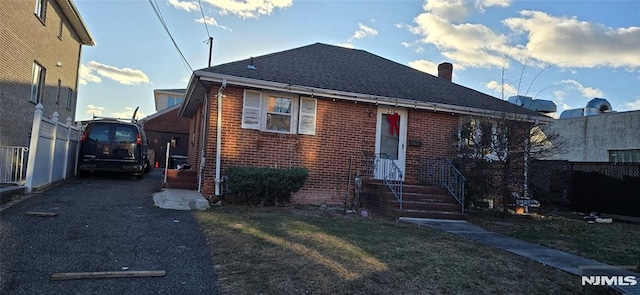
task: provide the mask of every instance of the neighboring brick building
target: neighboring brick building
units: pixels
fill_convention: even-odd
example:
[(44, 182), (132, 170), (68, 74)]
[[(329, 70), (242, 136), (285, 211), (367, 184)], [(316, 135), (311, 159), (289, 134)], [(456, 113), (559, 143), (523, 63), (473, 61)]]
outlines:
[(0, 1), (0, 100), (2, 104), (0, 111), (0, 146), (20, 146), (27, 147), (29, 143), (35, 105), (41, 103), (44, 107), (44, 116), (51, 116), (54, 112), (58, 113), (60, 120), (74, 119), (75, 115), (81, 50), (83, 45), (93, 46), (94, 42), (72, 0), (41, 0), (37, 1)]
[(166, 108), (138, 121), (145, 131), (150, 142), (149, 149), (154, 151), (149, 154), (153, 154), (152, 165), (158, 163), (158, 167), (164, 167), (166, 162), (166, 149), (167, 143), (170, 143), (170, 155), (187, 155), (189, 143), (189, 134), (188, 134), (190, 122), (189, 118), (182, 118), (178, 116), (178, 112), (180, 105), (176, 105)]
[(419, 175), (419, 159), (424, 158), (442, 158), (450, 156), (455, 150), (454, 134), (461, 116), (469, 115), (498, 118), (511, 115), (519, 120), (532, 121), (547, 118), (534, 112), (451, 82), (451, 67), (444, 66), (439, 78), (363, 51), (316, 43), (311, 45), (195, 71), (188, 86), (180, 115), (191, 119), (190, 130), (189, 161), (199, 173), (201, 193), (206, 197), (222, 193), (217, 184), (228, 166), (305, 167), (309, 169), (309, 177), (304, 186), (291, 200), (295, 203), (318, 204), (343, 204), (349, 166), (352, 161), (352, 171), (364, 170), (363, 154), (387, 154), (390, 160), (378, 155), (375, 165), (387, 164), (391, 161), (404, 172), (401, 180), (407, 183), (417, 183)]

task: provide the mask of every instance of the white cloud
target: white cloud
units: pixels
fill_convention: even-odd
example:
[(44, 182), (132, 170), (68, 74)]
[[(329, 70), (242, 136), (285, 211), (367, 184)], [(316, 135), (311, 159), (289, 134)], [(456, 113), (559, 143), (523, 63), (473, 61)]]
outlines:
[[(435, 46), (450, 60), (459, 67), (495, 67), (502, 68), (505, 64), (505, 54), (509, 52), (509, 57), (519, 61), (524, 61), (531, 55), (528, 65), (543, 68), (553, 63), (557, 68), (590, 68), (603, 66), (614, 67), (621, 67), (633, 72), (640, 68), (640, 55), (637, 48), (640, 48), (640, 26), (612, 28), (598, 23), (582, 21), (576, 17), (554, 16), (538, 11), (520, 11), (519, 16), (503, 20), (502, 24), (508, 31), (503, 33), (482, 24), (468, 22), (469, 13), (474, 10), (482, 12), (485, 8), (510, 6), (510, 0), (427, 0), (423, 6), (424, 12), (414, 17), (414, 26), (410, 26), (410, 32), (419, 36), (421, 42)], [(523, 43), (516, 43), (521, 37), (526, 37)]]
[(359, 28), (354, 34), (351, 38), (357, 39), (361, 39), (366, 37), (370, 37), (378, 35), (378, 31), (361, 23), (358, 23)]
[(597, 89), (598, 88), (586, 87), (584, 86), (580, 83), (574, 80), (563, 80), (558, 83), (567, 85), (571, 88), (579, 91), (584, 97), (589, 98), (602, 97), (604, 96), (601, 90)]
[(102, 115), (102, 114), (105, 109), (104, 107), (101, 107), (93, 105), (89, 104), (91, 105), (87, 105), (87, 109), (86, 114), (92, 115), (94, 116), (98, 116)]
[[(123, 68), (119, 68), (112, 66), (99, 63), (95, 61), (90, 61), (86, 66), (90, 73), (94, 72), (99, 75), (103, 77), (108, 78), (115, 81), (125, 85), (135, 85), (143, 83), (148, 83), (150, 82), (146, 74), (139, 69)], [(93, 75), (92, 75), (92, 77), (98, 77)]]
[(401, 42), (401, 45), (406, 48), (408, 48), (412, 45), (407, 42)]
[(570, 67), (589, 68), (601, 66), (639, 68), (640, 64), (640, 55), (637, 50), (640, 46), (640, 27), (616, 28), (607, 27), (602, 24), (578, 20), (577, 17), (556, 17), (543, 12), (535, 11), (521, 11), (519, 18), (507, 18), (502, 23), (513, 32), (527, 35), (527, 42), (524, 46), (527, 51), (533, 51), (533, 57), (543, 63), (558, 63), (558, 67)]
[(496, 92), (498, 97), (502, 96), (503, 91), (504, 91), (504, 95), (503, 99), (507, 99), (508, 97), (517, 95), (517, 91), (515, 87), (509, 84), (505, 83), (502, 84), (499, 82), (493, 80), (491, 81), (485, 85), (485, 88), (488, 89), (492, 90)]
[(334, 45), (347, 48), (352, 49), (354, 49), (355, 48), (353, 44), (349, 43), (335, 43)]
[(188, 12), (192, 11), (196, 11), (200, 9), (197, 2), (193, 1), (185, 1), (173, 0), (169, 0), (169, 4), (174, 7), (178, 9), (184, 10)]
[(504, 63), (504, 54), (511, 46), (507, 45), (508, 39), (505, 35), (494, 32), (484, 25), (461, 22), (468, 16), (469, 7), (473, 5), (470, 1), (456, 0), (438, 0), (436, 1), (428, 1), (423, 7), (426, 11), (413, 19), (417, 26), (411, 27), (410, 31), (415, 34), (420, 35), (423, 43), (435, 45), (443, 55), (454, 62), (458, 68), (471, 67), (484, 67), (493, 66), (502, 67)]
[(640, 98), (639, 98), (632, 102), (626, 103), (626, 107), (628, 107), (628, 110), (640, 110)]
[(564, 100), (566, 97), (567, 93), (565, 91), (561, 90), (555, 90), (557, 91), (553, 91), (553, 94), (556, 99), (556, 100), (560, 101), (564, 101)]
[(179, 80), (182, 82), (188, 83), (190, 81), (190, 77), (183, 77), (183, 78)]
[(89, 82), (99, 83), (102, 81), (101, 78), (93, 74), (91, 69), (90, 69), (86, 66), (82, 64), (80, 64), (79, 73), (79, 82), (80, 84), (85, 85)]
[(293, 5), (293, 0), (217, 0), (203, 0), (206, 2), (218, 8), (221, 14), (225, 15), (230, 13), (243, 18), (257, 18), (262, 15), (270, 15), (276, 8), (283, 9)]
[[(130, 119), (133, 115), (133, 113), (135, 109), (129, 106), (125, 107), (123, 111), (116, 112), (112, 112), (111, 115), (112, 116), (116, 118)], [(136, 118), (143, 118), (147, 116), (147, 115), (138, 111), (136, 115)]]
[(510, 6), (511, 2), (511, 0), (476, 0), (475, 3), (476, 8), (481, 12), (484, 12), (486, 8), (494, 6), (505, 7), (506, 7)]
[(427, 60), (416, 60), (408, 63), (409, 66), (417, 70), (425, 72), (430, 74), (436, 76), (438, 75), (437, 64), (431, 61)]
[(217, 27), (230, 31), (232, 31), (231, 29), (225, 26), (219, 25), (216, 20), (212, 17), (208, 17), (208, 15), (205, 19), (201, 18), (194, 20), (198, 23), (205, 23), (212, 26)]

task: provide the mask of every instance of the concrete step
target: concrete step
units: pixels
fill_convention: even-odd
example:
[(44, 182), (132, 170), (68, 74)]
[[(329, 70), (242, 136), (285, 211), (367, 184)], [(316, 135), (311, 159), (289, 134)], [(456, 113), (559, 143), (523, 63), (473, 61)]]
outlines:
[(398, 210), (394, 210), (393, 212), (395, 216), (400, 217), (425, 218), (434, 219), (457, 220), (465, 220), (467, 219), (466, 215), (461, 213), (460, 211), (456, 212), (433, 211), (429, 210), (404, 210), (402, 211)]
[[(416, 210), (431, 211), (454, 212), (461, 212), (461, 207), (459, 204), (455, 203), (427, 202), (421, 201), (404, 201), (403, 199), (402, 206), (404, 210)], [(396, 200), (391, 202), (391, 206), (395, 209), (400, 209), (400, 202)]]

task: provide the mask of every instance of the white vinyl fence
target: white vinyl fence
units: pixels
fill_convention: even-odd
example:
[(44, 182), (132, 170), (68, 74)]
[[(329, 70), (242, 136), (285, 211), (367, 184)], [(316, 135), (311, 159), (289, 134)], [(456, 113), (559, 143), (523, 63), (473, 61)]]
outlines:
[(77, 158), (79, 150), (80, 136), (82, 131), (80, 127), (72, 126), (72, 118), (67, 118), (65, 123), (59, 122), (58, 113), (54, 112), (51, 119), (44, 117), (42, 104), (38, 104), (35, 110), (29, 149), (28, 156), (25, 185), (28, 191), (49, 185), (54, 182), (62, 180), (75, 175)]
[(0, 146), (0, 183), (5, 184), (9, 184), (24, 185), (25, 177), (27, 153), (28, 149), (27, 147), (11, 146)]

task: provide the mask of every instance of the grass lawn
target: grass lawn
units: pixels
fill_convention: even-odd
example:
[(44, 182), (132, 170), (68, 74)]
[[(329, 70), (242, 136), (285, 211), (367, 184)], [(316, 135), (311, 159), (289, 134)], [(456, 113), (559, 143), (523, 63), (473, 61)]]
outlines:
[(614, 290), (598, 287), (581, 287), (580, 278), (509, 253), (438, 231), (373, 216), (365, 219), (355, 215), (345, 215), (331, 209), (319, 207), (260, 208), (232, 205), (227, 205), (195, 214), (208, 240), (219, 279), (222, 294), (523, 294), (615, 294)]

